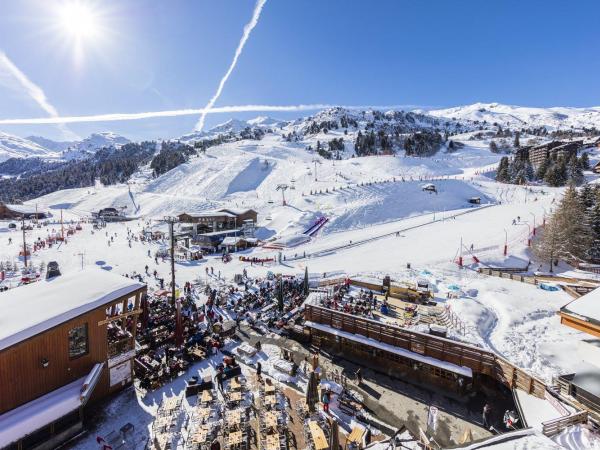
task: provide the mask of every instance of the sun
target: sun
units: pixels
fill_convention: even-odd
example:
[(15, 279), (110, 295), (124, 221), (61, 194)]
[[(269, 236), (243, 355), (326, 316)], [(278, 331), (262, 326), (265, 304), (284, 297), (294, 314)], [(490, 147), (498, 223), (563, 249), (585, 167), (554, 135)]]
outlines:
[(67, 34), (73, 38), (79, 40), (94, 38), (98, 35), (99, 28), (98, 17), (89, 3), (85, 3), (81, 1), (70, 1), (62, 5), (59, 11), (59, 20), (61, 29)]

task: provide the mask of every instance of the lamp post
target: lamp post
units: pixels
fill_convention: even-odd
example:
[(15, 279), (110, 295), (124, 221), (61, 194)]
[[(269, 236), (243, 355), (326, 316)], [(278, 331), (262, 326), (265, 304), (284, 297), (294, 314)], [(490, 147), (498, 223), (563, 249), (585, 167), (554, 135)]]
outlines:
[(532, 233), (534, 237), (536, 234), (536, 217), (534, 213), (533, 212), (529, 212), (531, 213), (529, 214), (533, 216), (533, 231)]
[(541, 226), (545, 227), (546, 221), (547, 212), (545, 207), (542, 207), (543, 211), (544, 211), (543, 220), (543, 225)]
[(170, 243), (171, 269), (171, 289), (172, 301), (174, 305), (176, 300), (175, 297), (176, 292), (175, 283), (175, 265), (174, 254), (175, 248), (174, 229), (174, 225), (178, 220), (177, 218), (170, 216), (165, 216), (164, 220), (169, 226)]
[(507, 246), (508, 234), (506, 228), (504, 228), (505, 236), (504, 250), (503, 252), (504, 256), (507, 256)]
[(317, 164), (321, 164), (321, 161), (317, 158), (313, 158), (312, 162), (314, 163), (314, 169), (315, 177), (314, 181), (318, 181), (317, 176)]

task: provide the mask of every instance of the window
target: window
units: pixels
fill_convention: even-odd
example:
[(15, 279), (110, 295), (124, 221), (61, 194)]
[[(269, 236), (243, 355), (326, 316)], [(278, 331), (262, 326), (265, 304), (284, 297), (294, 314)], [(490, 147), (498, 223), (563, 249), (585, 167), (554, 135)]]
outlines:
[(74, 359), (83, 356), (88, 353), (88, 332), (87, 323), (80, 326), (75, 327), (70, 330), (68, 334), (69, 348), (69, 358)]

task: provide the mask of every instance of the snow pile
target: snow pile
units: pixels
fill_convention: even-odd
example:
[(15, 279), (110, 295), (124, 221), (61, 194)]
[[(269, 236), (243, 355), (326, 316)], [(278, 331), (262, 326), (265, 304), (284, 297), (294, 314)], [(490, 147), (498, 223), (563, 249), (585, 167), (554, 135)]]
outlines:
[(559, 434), (552, 438), (553, 441), (566, 449), (573, 450), (600, 450), (600, 437), (592, 432), (589, 428), (583, 425), (575, 425), (564, 430)]

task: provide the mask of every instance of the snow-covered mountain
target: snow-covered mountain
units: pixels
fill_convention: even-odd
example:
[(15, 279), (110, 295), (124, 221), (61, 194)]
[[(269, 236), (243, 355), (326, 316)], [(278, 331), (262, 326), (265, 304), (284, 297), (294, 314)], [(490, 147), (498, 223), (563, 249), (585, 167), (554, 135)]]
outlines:
[(20, 158), (35, 157), (50, 158), (54, 158), (58, 157), (58, 153), (50, 149), (31, 140), (12, 135), (6, 133), (0, 132), (0, 162), (13, 157)]
[(67, 159), (77, 158), (81, 158), (94, 153), (99, 149), (105, 147), (119, 147), (132, 141), (120, 135), (110, 132), (92, 133), (90, 136), (81, 141), (73, 143), (73, 145), (69, 146), (63, 153), (63, 157)]
[(505, 127), (517, 128), (544, 127), (551, 129), (568, 129), (572, 127), (576, 129), (596, 127), (600, 129), (600, 107), (581, 108), (567, 107), (538, 108), (507, 105), (496, 103), (477, 103), (473, 104), (444, 109), (419, 111), (435, 117), (454, 119), (461, 121), (476, 121), (481, 122), (485, 121), (489, 124), (497, 123)]
[(128, 139), (112, 132), (93, 133), (88, 137), (80, 141), (56, 141), (40, 136), (31, 136), (27, 138), (23, 138), (5, 133), (0, 132), (0, 162), (10, 158), (21, 158), (36, 157), (54, 159), (72, 159), (81, 158), (94, 153), (99, 149), (105, 147), (113, 146), (117, 148), (131, 141)]
[[(206, 131), (188, 133), (178, 139), (183, 142), (189, 143), (225, 134), (238, 133), (247, 128), (271, 129), (278, 133), (294, 133), (294, 140), (306, 140), (311, 137), (323, 139), (330, 129), (339, 129), (347, 134), (347, 142), (351, 141), (358, 130), (372, 129), (389, 133), (408, 133), (425, 129), (447, 130), (459, 133), (477, 129), (484, 123), (491, 128), (495, 124), (514, 129), (545, 127), (550, 130), (563, 129), (600, 128), (600, 107), (579, 108), (569, 107), (538, 108), (507, 105), (496, 103), (474, 103), (474, 104), (443, 109), (431, 110), (395, 111), (351, 110), (340, 107), (329, 108), (310, 116), (288, 121), (284, 121), (265, 116), (261, 116), (248, 120), (231, 119)], [(112, 132), (95, 133), (81, 141), (69, 142), (52, 140), (38, 136), (23, 138), (0, 132), (0, 161), (13, 157), (35, 157), (73, 159), (83, 158), (93, 153), (100, 148), (109, 146), (120, 147), (131, 140)]]
[(63, 152), (74, 145), (77, 145), (78, 141), (55, 141), (51, 139), (46, 138), (42, 136), (27, 136), (27, 139), (37, 144), (41, 147), (43, 147), (54, 152), (62, 153)]
[(185, 143), (192, 143), (204, 139), (208, 139), (220, 135), (234, 133), (238, 133), (247, 128), (278, 128), (287, 125), (288, 122), (276, 119), (266, 116), (259, 116), (255, 118), (245, 121), (237, 119), (231, 119), (208, 130), (200, 132), (196, 131), (180, 136), (178, 140)]

